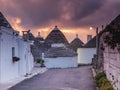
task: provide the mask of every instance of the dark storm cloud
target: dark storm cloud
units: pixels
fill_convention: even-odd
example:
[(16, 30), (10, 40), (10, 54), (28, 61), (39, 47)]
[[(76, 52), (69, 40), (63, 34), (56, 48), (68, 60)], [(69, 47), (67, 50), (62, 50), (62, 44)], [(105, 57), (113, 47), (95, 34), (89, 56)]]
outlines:
[(22, 15), (26, 17), (22, 17), (21, 15), (22, 20), (25, 21), (26, 24), (28, 21), (32, 23), (31, 24), (35, 26), (39, 26), (47, 24), (52, 20), (60, 18), (59, 17), (61, 12), (60, 12), (61, 10), (59, 4), (60, 1), (58, 0), (51, 0), (53, 1), (49, 0), (43, 0), (39, 1), (39, 0), (36, 1), (28, 0), (21, 2), (20, 0), (16, 0), (16, 5), (19, 4), (19, 6), (21, 14), (24, 14)]
[[(114, 10), (114, 13), (112, 13), (112, 17), (113, 16), (119, 12), (120, 12), (120, 7), (119, 3), (114, 3), (114, 5), (110, 5), (109, 10), (108, 7), (104, 4), (109, 3), (109, 0), (13, 0), (13, 2), (9, 0), (1, 0), (0, 3), (1, 1), (0, 7), (5, 14), (11, 17), (17, 17), (21, 18), (22, 22), (22, 26), (24, 26), (28, 28), (35, 27), (43, 27), (54, 24), (58, 23), (63, 25), (64, 26), (71, 27), (86, 26), (92, 24), (97, 24), (98, 22), (102, 22), (101, 23), (105, 20), (101, 20), (101, 18), (103, 19), (104, 17), (109, 18), (110, 14), (108, 17), (107, 15), (112, 12), (109, 11)], [(103, 9), (102, 11), (101, 8), (105, 8), (105, 10)], [(99, 11), (100, 9), (100, 12), (97, 11)]]
[[(64, 1), (66, 3), (64, 4), (68, 9), (68, 13), (69, 11), (71, 15), (72, 13), (72, 15), (71, 19), (77, 21), (75, 20), (80, 20), (80, 19), (85, 17), (93, 13), (100, 8), (103, 4), (104, 0), (98, 0), (100, 1), (96, 0), (91, 0), (93, 1), (89, 0), (82, 0), (84, 1), (80, 0), (82, 1), (78, 0), (69, 0), (69, 2), (66, 1), (68, 0)], [(68, 7), (66, 6), (68, 3), (69, 6)]]
[[(118, 0), (106, 0), (105, 4), (103, 5), (101, 9), (99, 9), (96, 13), (92, 15), (88, 18), (87, 17), (85, 21), (83, 21), (84, 25), (89, 25), (89, 24), (97, 26), (103, 25), (107, 25), (108, 24), (119, 15), (120, 15), (120, 1)], [(89, 22), (86, 22), (87, 21)]]
[(92, 13), (93, 13), (99, 8), (102, 6), (102, 0), (98, 1), (99, 0), (92, 0), (92, 2), (89, 0), (82, 0), (84, 1), (76, 0), (23, 0), (25, 1), (18, 0), (14, 0), (14, 2), (8, 2), (11, 4), (8, 4), (6, 8), (7, 8), (7, 11), (10, 16), (15, 17), (20, 17), (22, 20), (22, 24), (25, 25), (25, 24), (30, 25), (34, 27), (39, 26), (43, 26), (44, 24), (44, 26), (48, 25), (51, 21), (53, 21), (61, 23), (63, 23), (67, 21), (63, 18), (64, 19), (60, 20), (62, 15), (64, 15), (64, 8), (66, 8), (65, 12), (68, 12), (70, 17), (70, 22), (72, 23), (73, 21), (80, 20), (82, 18), (84, 18)]

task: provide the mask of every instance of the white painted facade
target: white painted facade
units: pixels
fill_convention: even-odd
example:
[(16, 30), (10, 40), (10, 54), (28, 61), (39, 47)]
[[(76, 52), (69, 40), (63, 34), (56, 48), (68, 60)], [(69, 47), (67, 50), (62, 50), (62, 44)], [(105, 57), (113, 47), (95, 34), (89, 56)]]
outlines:
[(45, 62), (45, 66), (48, 68), (66, 68), (77, 67), (78, 63), (77, 65), (77, 57), (59, 57), (55, 58), (44, 58)]
[(5, 81), (15, 78), (13, 77), (18, 77), (18, 69), (17, 65), (18, 67), (18, 62), (14, 63), (12, 61), (12, 47), (16, 48), (15, 49), (15, 55), (18, 56), (18, 48), (17, 37), (13, 35), (13, 31), (14, 32), (12, 29), (1, 27), (1, 33), (2, 33), (0, 37), (1, 47), (0, 52), (1, 50), (1, 53), (0, 58), (1, 56), (0, 63), (0, 81), (3, 82), (7, 82)]
[[(9, 28), (1, 27), (0, 32), (1, 32), (0, 37), (0, 83), (3, 83), (8, 81), (12, 79), (14, 79), (22, 75), (24, 75), (29, 72), (30, 72), (33, 66), (33, 57), (30, 51), (30, 43), (28, 42), (23, 41), (23, 39), (19, 37), (18, 32), (13, 30), (14, 29)], [(13, 62), (12, 57), (13, 57), (12, 48), (14, 48), (14, 56), (16, 56), (20, 58), (21, 59), (17, 62)]]
[(92, 63), (92, 59), (94, 55), (95, 53), (96, 55), (96, 48), (78, 48), (77, 52), (78, 54), (78, 64), (91, 64)]
[(30, 41), (26, 42), (22, 39), (20, 39), (18, 40), (19, 46), (19, 50), (18, 48), (19, 53), (19, 57), (22, 59), (18, 62), (20, 62), (19, 65), (19, 74), (21, 75), (25, 75), (26, 73), (29, 74), (30, 73), (32, 68), (33, 68), (34, 64), (34, 60), (30, 50), (30, 44), (31, 42)]

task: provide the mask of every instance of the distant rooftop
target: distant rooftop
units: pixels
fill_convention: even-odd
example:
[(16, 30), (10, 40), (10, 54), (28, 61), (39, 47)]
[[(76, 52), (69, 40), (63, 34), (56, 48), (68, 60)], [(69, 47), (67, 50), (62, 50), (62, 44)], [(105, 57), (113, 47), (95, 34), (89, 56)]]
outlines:
[(70, 48), (71, 48), (75, 51), (77, 51), (78, 48), (83, 47), (84, 43), (79, 39), (78, 34), (76, 34), (76, 38), (70, 43)]
[(37, 38), (41, 38), (40, 32), (38, 32), (38, 34)]
[(69, 44), (66, 38), (62, 32), (61, 32), (57, 26), (54, 27), (54, 28), (49, 34), (46, 38), (45, 40), (45, 44), (49, 47), (51, 47), (51, 44), (58, 43), (62, 43), (66, 45), (68, 45)]
[(7, 20), (1, 12), (0, 13), (0, 26), (7, 27), (8, 28), (12, 28), (8, 21)]
[(40, 41), (44, 41), (43, 37), (41, 37), (40, 32), (38, 32), (38, 36), (35, 38), (38, 39)]
[(59, 30), (57, 26), (55, 26), (53, 30)]
[(86, 48), (95, 48), (96, 46), (96, 35), (95, 37), (88, 41), (84, 46)]
[(63, 57), (72, 57), (77, 56), (77, 53), (71, 49), (63, 47), (53, 47), (51, 48), (47, 51), (45, 53), (45, 58), (50, 58)]

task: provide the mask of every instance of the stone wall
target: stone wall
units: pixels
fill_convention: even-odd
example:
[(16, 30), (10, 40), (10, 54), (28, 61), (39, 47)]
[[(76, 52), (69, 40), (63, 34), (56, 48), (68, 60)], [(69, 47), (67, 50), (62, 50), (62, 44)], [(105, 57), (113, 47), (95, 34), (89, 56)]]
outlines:
[(108, 79), (110, 80), (112, 84), (115, 89), (116, 90), (120, 90), (120, 54), (116, 48), (114, 49), (116, 50), (110, 49), (111, 48), (106, 46), (104, 52), (104, 65), (103, 63), (104, 67), (104, 70), (106, 74)]

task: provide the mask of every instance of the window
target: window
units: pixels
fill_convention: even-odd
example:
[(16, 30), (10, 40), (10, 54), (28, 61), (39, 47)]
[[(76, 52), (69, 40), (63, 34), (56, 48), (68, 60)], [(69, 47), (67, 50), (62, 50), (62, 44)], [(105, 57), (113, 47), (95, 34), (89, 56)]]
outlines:
[(16, 56), (15, 55), (15, 47), (12, 47), (12, 57)]

